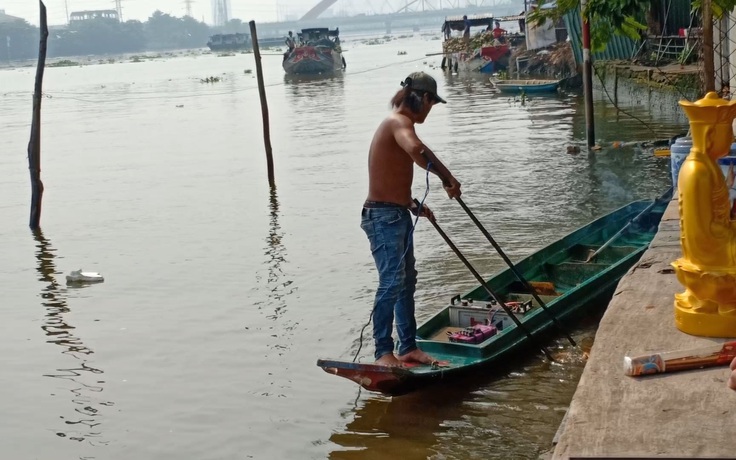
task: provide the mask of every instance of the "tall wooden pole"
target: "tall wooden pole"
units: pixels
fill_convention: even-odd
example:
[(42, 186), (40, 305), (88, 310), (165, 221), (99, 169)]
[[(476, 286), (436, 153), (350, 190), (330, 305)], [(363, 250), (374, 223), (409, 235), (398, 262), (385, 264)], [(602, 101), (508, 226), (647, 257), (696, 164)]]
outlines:
[(261, 58), (258, 41), (255, 21), (250, 21), (249, 24), (251, 33), (251, 37), (256, 67), (257, 78), (259, 89), (260, 99), (262, 110), (264, 138), (264, 142), (266, 153), (269, 185), (273, 188), (275, 186), (274, 169), (272, 153), (272, 148), (270, 140), (270, 134), (269, 115), (262, 68)]
[(587, 145), (590, 148), (595, 145), (595, 132), (593, 102), (592, 73), (592, 66), (590, 48), (591, 48), (590, 29), (590, 24), (587, 18), (586, 4), (586, 0), (581, 0), (581, 10), (583, 50), (583, 83), (585, 106), (586, 134)]
[(711, 0), (702, 0), (702, 27), (703, 35), (702, 39), (703, 55), (704, 81), (705, 92), (715, 91), (715, 71), (713, 45), (713, 20)]
[(45, 66), (47, 46), (48, 32), (46, 8), (42, 0), (39, 0), (40, 12), (40, 37), (39, 52), (33, 99), (33, 111), (31, 131), (31, 135), (28, 147), (28, 157), (32, 191), (30, 219), (30, 229), (35, 230), (40, 227), (40, 220), (44, 187), (40, 177), (40, 159), (41, 141), (40, 137), (41, 125), (41, 109), (43, 78)]

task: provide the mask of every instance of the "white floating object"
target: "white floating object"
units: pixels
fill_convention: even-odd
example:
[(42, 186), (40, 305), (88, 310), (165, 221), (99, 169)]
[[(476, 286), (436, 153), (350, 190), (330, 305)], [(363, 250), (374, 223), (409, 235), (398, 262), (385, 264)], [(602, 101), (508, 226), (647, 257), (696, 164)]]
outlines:
[(94, 272), (83, 272), (80, 268), (80, 270), (73, 271), (68, 275), (66, 277), (67, 282), (102, 282), (105, 280), (101, 274)]

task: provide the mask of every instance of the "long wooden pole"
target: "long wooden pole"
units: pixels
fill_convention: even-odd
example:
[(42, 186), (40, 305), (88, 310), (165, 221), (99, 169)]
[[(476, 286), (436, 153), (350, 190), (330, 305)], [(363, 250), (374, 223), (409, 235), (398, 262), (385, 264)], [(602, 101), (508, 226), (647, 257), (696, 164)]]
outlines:
[[(495, 300), (503, 309), (509, 317), (515, 324), (527, 337), (532, 344), (539, 340), (534, 337), (529, 329), (517, 318), (513, 312), (497, 293), (492, 290), (488, 284), (466, 258), (434, 219), (428, 219), (438, 233), (481, 285), (491, 298)], [(550, 361), (554, 361), (552, 356), (545, 346), (539, 344), (541, 350)], [(414, 201), (418, 210), (422, 207), (416, 198)]]
[(270, 187), (275, 187), (274, 169), (270, 136), (269, 115), (262, 68), (261, 58), (258, 41), (255, 21), (250, 21), (249, 24), (251, 33), (251, 37), (256, 67), (257, 78), (259, 90), (263, 121), (264, 141), (267, 162), (268, 174), (268, 178)]
[(595, 146), (595, 134), (592, 86), (592, 66), (590, 48), (591, 48), (590, 29), (590, 24), (586, 15), (586, 0), (581, 0), (581, 10), (583, 50), (583, 84), (585, 105), (586, 137), (588, 148)]
[[(535, 289), (519, 271), (500, 246), (475, 215), (459, 196), (455, 199), (460, 205), (470, 218), (491, 244), (497, 252), (506, 263), (510, 270), (515, 276), (524, 286), (538, 304), (549, 316), (552, 321), (567, 338), (571, 345), (577, 346), (576, 342), (560, 323), (555, 316), (551, 313), (546, 304), (539, 296)], [(444, 177), (439, 176), (444, 185), (449, 183)], [(422, 154), (424, 158), (429, 164), (429, 159), (423, 151)]]
[(45, 66), (47, 47), (48, 32), (46, 8), (42, 0), (39, 0), (40, 12), (40, 39), (38, 60), (33, 99), (33, 111), (31, 131), (31, 135), (28, 147), (28, 157), (31, 180), (32, 199), (31, 197), (30, 227), (33, 231), (40, 227), (40, 221), (44, 188), (40, 175), (41, 170), (40, 166), (41, 134), (41, 109), (43, 78)]
[(703, 35), (702, 39), (703, 53), (704, 82), (705, 92), (715, 91), (715, 71), (713, 45), (713, 20), (711, 0), (702, 0), (702, 31)]

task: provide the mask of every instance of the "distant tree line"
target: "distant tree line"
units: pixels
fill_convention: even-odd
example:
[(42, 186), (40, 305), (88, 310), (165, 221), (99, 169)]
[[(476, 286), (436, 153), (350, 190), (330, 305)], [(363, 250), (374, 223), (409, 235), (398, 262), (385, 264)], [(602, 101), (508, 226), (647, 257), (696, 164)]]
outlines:
[[(231, 20), (226, 26), (215, 29), (188, 16), (180, 18), (157, 11), (145, 22), (134, 20), (123, 22), (107, 18), (100, 18), (72, 22), (67, 29), (50, 29), (48, 44), (48, 57), (112, 54), (168, 49), (197, 48), (206, 46), (209, 36), (216, 33), (225, 33), (246, 32), (248, 26), (238, 19)], [(36, 57), (38, 52), (39, 29), (22, 19), (12, 22), (0, 23), (0, 62), (11, 60), (30, 59)]]

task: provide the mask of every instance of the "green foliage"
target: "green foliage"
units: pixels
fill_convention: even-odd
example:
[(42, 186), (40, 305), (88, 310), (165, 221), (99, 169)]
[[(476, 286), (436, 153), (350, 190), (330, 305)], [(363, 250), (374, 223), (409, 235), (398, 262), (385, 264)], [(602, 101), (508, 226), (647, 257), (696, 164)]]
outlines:
[(677, 58), (677, 62), (683, 65), (689, 64), (695, 56), (694, 49), (696, 48), (690, 47), (688, 43), (682, 50), (679, 54)]
[[(712, 11), (714, 17), (719, 19), (726, 13), (733, 11), (736, 6), (736, 0), (712, 0), (711, 5)], [(702, 6), (702, 0), (692, 0), (692, 10), (700, 10)]]
[(54, 36), (49, 39), (49, 53), (58, 56), (108, 54), (113, 54), (140, 51), (146, 44), (145, 38), (142, 33), (142, 24), (138, 21), (129, 21), (122, 24), (116, 20), (107, 18), (99, 18), (90, 20), (75, 22), (66, 30), (55, 32)]
[(26, 59), (36, 56), (38, 52), (39, 33), (37, 29), (24, 20), (18, 20), (14, 21), (0, 23), (0, 61)]
[[(588, 0), (585, 13), (590, 22), (591, 38), (591, 47), (593, 51), (603, 51), (614, 35), (624, 36), (637, 40), (641, 38), (641, 34), (646, 28), (642, 21), (649, 9), (652, 0)], [(567, 13), (576, 9), (580, 5), (580, 0), (541, 0), (541, 4), (557, 3), (555, 7), (540, 9), (532, 12), (529, 17), (529, 21), (538, 21), (542, 23), (547, 20), (557, 21)], [(736, 8), (736, 0), (712, 0), (712, 9), (714, 18), (720, 18)], [(692, 0), (692, 11), (700, 10), (703, 0)]]
[(161, 49), (171, 49), (200, 47), (207, 42), (210, 32), (209, 27), (205, 24), (187, 16), (180, 18), (175, 17), (157, 10), (148, 20), (145, 25), (145, 32), (150, 48)]
[[(139, 52), (148, 49), (200, 48), (206, 43), (211, 31), (207, 25), (190, 17), (179, 18), (157, 11), (144, 23), (137, 21), (128, 21), (123, 23), (107, 18), (99, 18), (83, 21), (73, 22), (68, 28), (50, 30), (48, 45), (48, 57), (112, 54)], [(0, 61), (30, 59), (37, 57), (39, 41), (39, 29), (23, 20), (0, 24)], [(242, 22), (231, 20), (233, 27), (242, 27)]]
[[(637, 18), (643, 18), (650, 5), (650, 0), (588, 0), (585, 13), (590, 23), (592, 51), (603, 51), (614, 35), (622, 35), (636, 40), (641, 38), (640, 32), (647, 29)], [(538, 21), (543, 22), (550, 19), (556, 21), (563, 17), (567, 13), (573, 11), (580, 5), (579, 0), (558, 0), (555, 7), (536, 10), (530, 14), (530, 21)], [(552, 0), (542, 0), (546, 3), (551, 3)], [(736, 1), (736, 0), (723, 0), (727, 1)]]
[(62, 60), (57, 62), (49, 64), (48, 66), (51, 67), (71, 67), (77, 66), (81, 65), (77, 62), (69, 60)]

